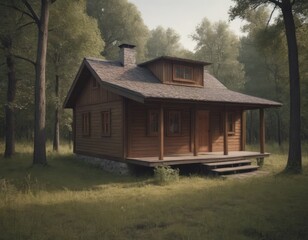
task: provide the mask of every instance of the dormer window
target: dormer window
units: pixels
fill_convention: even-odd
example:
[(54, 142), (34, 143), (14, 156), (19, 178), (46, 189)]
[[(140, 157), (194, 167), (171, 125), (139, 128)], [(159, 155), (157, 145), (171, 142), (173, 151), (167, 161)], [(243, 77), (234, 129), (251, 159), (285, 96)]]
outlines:
[(180, 65), (173, 65), (173, 80), (176, 81), (189, 82), (193, 82), (193, 68), (188, 66)]

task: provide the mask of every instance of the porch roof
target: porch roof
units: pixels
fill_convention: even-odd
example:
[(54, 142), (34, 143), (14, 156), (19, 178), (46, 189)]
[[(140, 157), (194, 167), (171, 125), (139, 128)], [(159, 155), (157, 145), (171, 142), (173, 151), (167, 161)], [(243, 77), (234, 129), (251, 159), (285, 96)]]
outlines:
[(204, 71), (204, 87), (194, 87), (163, 84), (146, 68), (141, 66), (123, 67), (120, 62), (112, 61), (108, 61), (92, 58), (85, 58), (77, 76), (65, 101), (64, 106), (68, 108), (72, 108), (79, 91), (78, 91), (83, 85), (82, 81), (79, 81), (79, 77), (87, 71), (96, 78), (105, 89), (130, 99), (143, 103), (153, 101), (166, 101), (187, 102), (207, 104), (238, 105), (247, 109), (260, 108), (277, 107), (282, 105), (277, 102), (240, 93), (228, 89), (220, 82), (206, 71)]

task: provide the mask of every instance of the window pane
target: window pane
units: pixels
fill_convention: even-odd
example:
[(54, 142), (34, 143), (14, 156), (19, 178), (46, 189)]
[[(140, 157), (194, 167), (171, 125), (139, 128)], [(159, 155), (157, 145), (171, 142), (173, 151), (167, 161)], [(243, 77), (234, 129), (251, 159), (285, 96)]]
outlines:
[(152, 136), (156, 136), (158, 134), (159, 122), (159, 112), (156, 110), (149, 110), (148, 113), (148, 135)]
[(181, 123), (180, 112), (178, 111), (171, 111), (169, 112), (168, 121), (168, 133), (171, 135), (176, 135), (181, 133)]
[(178, 80), (192, 80), (193, 78), (193, 71), (192, 67), (183, 66), (175, 65), (174, 67), (175, 69), (174, 74), (174, 78)]

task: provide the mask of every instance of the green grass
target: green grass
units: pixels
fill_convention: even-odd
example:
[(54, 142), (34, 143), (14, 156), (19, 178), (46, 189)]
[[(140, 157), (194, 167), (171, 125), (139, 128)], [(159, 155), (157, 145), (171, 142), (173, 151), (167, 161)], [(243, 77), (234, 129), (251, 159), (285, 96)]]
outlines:
[(31, 147), (19, 145), (17, 156), (9, 160), (0, 158), (0, 239), (118, 239), (194, 239), (263, 239), (283, 240), (308, 239), (308, 160), (306, 147), (304, 153), (304, 171), (300, 176), (279, 174), (283, 169), (286, 163), (286, 154), (281, 150), (269, 149), (278, 152), (265, 161), (264, 170), (269, 171), (270, 175), (260, 178), (250, 178), (245, 180), (208, 178), (203, 176), (181, 176), (180, 180), (165, 186), (155, 185), (152, 177), (130, 177), (119, 176), (107, 173), (75, 160), (67, 148), (63, 148), (61, 154), (55, 154), (48, 150), (49, 167), (31, 167)]

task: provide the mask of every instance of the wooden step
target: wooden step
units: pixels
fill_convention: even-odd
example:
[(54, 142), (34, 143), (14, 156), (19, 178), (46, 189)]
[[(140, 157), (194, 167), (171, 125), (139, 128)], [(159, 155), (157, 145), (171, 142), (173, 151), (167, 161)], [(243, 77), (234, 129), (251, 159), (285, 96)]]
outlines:
[(202, 165), (209, 167), (225, 166), (230, 165), (247, 165), (251, 164), (251, 160), (240, 160), (236, 161), (230, 161), (218, 162), (206, 163), (202, 163)]
[(237, 173), (235, 172), (250, 171), (256, 170), (260, 167), (259, 166), (247, 165), (243, 166), (231, 167), (222, 168), (218, 168), (212, 169), (210, 171), (217, 173), (228, 173), (232, 172)]

